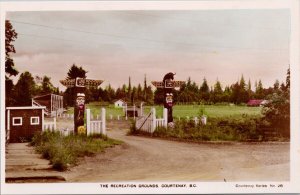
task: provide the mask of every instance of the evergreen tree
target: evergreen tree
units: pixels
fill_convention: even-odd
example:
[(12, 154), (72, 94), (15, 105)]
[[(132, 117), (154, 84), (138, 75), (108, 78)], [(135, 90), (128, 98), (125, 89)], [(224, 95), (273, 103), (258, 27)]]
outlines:
[(252, 87), (251, 86), (251, 82), (249, 78), (247, 86), (247, 94), (248, 98), (246, 99), (250, 100), (253, 96)]
[(211, 101), (214, 103), (221, 102), (222, 100), (223, 91), (221, 85), (221, 83), (217, 80), (214, 86), (214, 88), (212, 92), (211, 93)]
[(76, 66), (78, 65), (73, 64), (69, 70), (67, 74), (67, 79), (76, 79), (78, 77), (82, 78), (86, 78), (86, 73), (88, 72), (84, 70), (81, 66)]
[(12, 79), (9, 77), (13, 76), (16, 76), (18, 73), (13, 60), (10, 55), (12, 53), (16, 53), (15, 46), (11, 43), (14, 42), (17, 38), (17, 34), (9, 20), (6, 20), (5, 23), (5, 74), (5, 100), (6, 106), (11, 106), (15, 104), (15, 100), (12, 94), (13, 94), (13, 90), (14, 86)]
[(290, 69), (289, 67), (287, 71), (286, 84), (286, 90), (288, 90), (289, 92), (290, 88)]
[(34, 79), (31, 74), (32, 73), (26, 72), (25, 72), (21, 74), (19, 79), (17, 83), (14, 88), (15, 105), (13, 106), (31, 106), (32, 102), (32, 99), (35, 95), (35, 84)]
[(200, 98), (205, 101), (208, 101), (209, 99), (209, 86), (208, 86), (206, 78), (205, 79), (204, 77), (203, 82), (201, 86), (199, 92), (200, 90)]
[(50, 77), (44, 76), (42, 81), (41, 92), (43, 94), (48, 94), (55, 93), (56, 91), (55, 87), (53, 85), (50, 80), (52, 79)]
[(264, 91), (263, 86), (261, 80), (259, 80), (256, 90), (255, 94), (255, 98), (259, 99), (263, 99), (264, 97)]
[(129, 77), (128, 88), (127, 95), (127, 99), (130, 100), (131, 100), (131, 91), (132, 93), (131, 89), (132, 91), (131, 87), (132, 89), (131, 84), (131, 77)]
[(276, 80), (273, 86), (274, 92), (277, 92), (279, 90), (280, 86), (279, 80)]

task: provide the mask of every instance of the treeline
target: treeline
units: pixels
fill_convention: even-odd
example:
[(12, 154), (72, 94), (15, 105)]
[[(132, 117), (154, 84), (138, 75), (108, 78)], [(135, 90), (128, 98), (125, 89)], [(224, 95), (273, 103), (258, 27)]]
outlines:
[[(261, 80), (255, 83), (253, 88), (250, 78), (247, 83), (242, 75), (240, 80), (233, 84), (228, 86), (223, 87), (222, 83), (218, 79), (213, 86), (209, 87), (206, 79), (204, 77), (202, 84), (199, 86), (189, 78), (185, 84), (178, 90), (173, 90), (174, 97), (174, 101), (180, 103), (192, 103), (213, 104), (223, 102), (232, 103), (236, 104), (247, 103), (251, 99), (266, 99), (268, 95), (275, 93), (279, 91), (283, 91), (287, 88), (285, 83), (280, 83), (277, 79), (272, 87), (264, 88)], [(164, 94), (163, 93), (163, 89), (159, 89), (155, 91), (154, 98), (154, 103), (159, 104), (163, 103)]]
[(11, 81), (9, 86), (5, 86), (10, 88), (8, 89), (10, 90), (5, 90), (10, 93), (6, 93), (6, 106), (31, 106), (32, 104), (32, 98), (35, 96), (53, 93), (54, 94), (60, 94), (58, 88), (54, 87), (52, 83), (51, 82), (50, 77), (45, 76), (41, 77), (37, 76), (33, 77), (31, 73), (27, 71), (23, 73), (22, 73), (19, 78), (16, 84), (14, 85)]
[[(270, 95), (281, 91), (285, 91), (288, 86), (284, 83), (280, 84), (277, 79), (272, 87), (264, 88), (261, 80), (255, 83), (253, 89), (249, 79), (246, 85), (245, 78), (241, 75), (241, 79), (235, 83), (223, 89), (222, 84), (218, 79), (211, 88), (204, 77), (202, 84), (199, 86), (189, 78), (185, 84), (178, 90), (173, 90), (174, 98), (174, 103), (184, 103), (188, 104), (192, 103), (207, 104), (213, 104), (222, 102), (239, 104), (246, 103), (251, 99), (267, 99)], [(38, 76), (33, 77), (30, 72), (25, 72), (20, 75), (18, 82), (14, 86), (11, 82), (10, 87), (10, 93), (6, 95), (6, 106), (27, 106), (31, 105), (31, 100), (34, 96), (52, 93), (55, 94), (63, 95), (65, 106), (74, 106), (74, 97), (75, 95), (70, 87), (63, 92), (51, 84), (51, 78), (47, 76), (40, 77)], [(130, 77), (127, 85), (125, 84), (115, 90), (110, 84), (104, 88), (100, 87), (96, 88), (95, 87), (86, 89), (86, 102), (99, 101), (113, 103), (116, 99), (121, 99), (125, 101), (129, 104), (137, 103), (142, 101), (149, 105), (154, 104), (163, 104), (164, 100), (164, 93), (163, 89), (157, 89), (153, 92), (151, 85), (148, 85), (146, 76), (145, 76), (143, 85), (132, 86)], [(67, 78), (85, 77), (87, 71), (73, 64), (67, 75)]]

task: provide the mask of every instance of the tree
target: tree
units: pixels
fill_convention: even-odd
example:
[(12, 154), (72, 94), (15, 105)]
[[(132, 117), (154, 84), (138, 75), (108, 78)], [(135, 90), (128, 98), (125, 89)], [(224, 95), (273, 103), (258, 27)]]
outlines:
[(143, 91), (144, 101), (147, 101), (147, 92), (146, 94), (147, 86), (147, 78), (145, 73), (144, 82), (144, 86)]
[(14, 62), (10, 55), (11, 53), (15, 53), (16, 51), (14, 45), (11, 43), (14, 42), (17, 38), (17, 34), (9, 20), (6, 20), (5, 23), (5, 74), (6, 72), (5, 79), (5, 86), (6, 86), (5, 90), (6, 102), (6, 106), (10, 106), (14, 104), (15, 102), (14, 97), (13, 99), (12, 94), (14, 86), (13, 81), (8, 77), (15, 76), (18, 74), (18, 71), (16, 70)]
[(204, 77), (203, 82), (201, 86), (199, 92), (200, 90), (200, 98), (205, 101), (208, 101), (209, 99), (209, 87), (207, 83), (206, 78), (205, 79)]
[(86, 73), (88, 72), (84, 70), (81, 66), (76, 66), (78, 65), (73, 64), (69, 70), (67, 74), (67, 79), (76, 79), (77, 77), (86, 78)]
[(127, 97), (130, 101), (131, 99), (131, 77), (129, 77), (128, 86)]
[(249, 99), (248, 91), (246, 89), (246, 85), (245, 80), (243, 76), (243, 74), (240, 80), (239, 87), (240, 88), (239, 93), (238, 102), (242, 103), (246, 103)]
[(14, 88), (15, 106), (31, 106), (32, 102), (32, 99), (35, 94), (35, 84), (34, 79), (31, 74), (32, 73), (27, 72), (25, 72), (21, 74), (19, 79), (17, 83)]
[[(290, 92), (289, 87), (285, 87), (285, 90), (279, 90), (269, 96), (269, 103), (266, 104), (263, 109), (264, 119), (270, 123), (273, 128), (278, 130), (283, 136), (288, 137), (290, 136)], [(289, 86), (290, 73), (288, 68), (286, 82), (286, 86)]]
[(214, 88), (211, 94), (211, 98), (210, 96), (211, 101), (215, 103), (220, 102), (222, 101), (223, 89), (222, 91), (221, 83), (217, 80), (214, 86)]
[(279, 80), (276, 80), (273, 86), (273, 88), (275, 92), (279, 90), (280, 85)]
[(287, 71), (286, 84), (286, 91), (289, 91), (290, 89), (290, 69), (289, 67)]
[(255, 98), (260, 99), (264, 98), (264, 91), (263, 86), (261, 81), (260, 79), (257, 85), (257, 87), (255, 93)]
[(12, 53), (16, 53), (16, 51), (14, 45), (11, 43), (14, 42), (17, 38), (17, 34), (9, 20), (6, 20), (5, 23), (5, 55), (6, 53), (5, 60), (5, 71), (8, 77), (9, 76), (15, 76), (19, 73), (18, 72), (15, 68), (15, 65), (13, 59), (11, 59), (10, 54)]
[(251, 82), (249, 78), (247, 88), (247, 92), (248, 100), (252, 98), (253, 96), (252, 87), (251, 86)]
[(50, 80), (51, 80), (51, 78), (46, 76), (44, 76), (42, 81), (41, 92), (43, 94), (55, 93), (56, 91), (55, 87), (53, 85)]

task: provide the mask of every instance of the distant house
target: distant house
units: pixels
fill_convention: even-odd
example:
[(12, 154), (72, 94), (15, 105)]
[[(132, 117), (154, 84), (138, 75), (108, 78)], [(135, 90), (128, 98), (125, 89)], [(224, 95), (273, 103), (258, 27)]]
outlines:
[(253, 107), (258, 106), (262, 106), (268, 103), (268, 100), (261, 100), (253, 99), (248, 101), (247, 106), (252, 106)]
[(124, 108), (126, 106), (126, 102), (121, 99), (117, 100), (114, 102), (115, 107), (119, 107)]

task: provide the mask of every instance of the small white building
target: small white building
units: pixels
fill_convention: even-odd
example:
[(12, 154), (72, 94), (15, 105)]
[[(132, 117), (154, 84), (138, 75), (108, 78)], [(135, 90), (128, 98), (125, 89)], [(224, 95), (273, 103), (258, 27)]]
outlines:
[(114, 102), (115, 107), (119, 107), (124, 108), (126, 106), (126, 102), (121, 99), (117, 100)]

